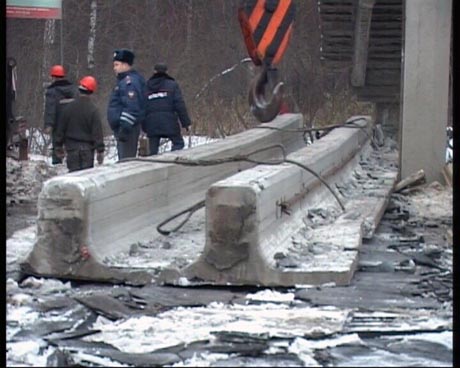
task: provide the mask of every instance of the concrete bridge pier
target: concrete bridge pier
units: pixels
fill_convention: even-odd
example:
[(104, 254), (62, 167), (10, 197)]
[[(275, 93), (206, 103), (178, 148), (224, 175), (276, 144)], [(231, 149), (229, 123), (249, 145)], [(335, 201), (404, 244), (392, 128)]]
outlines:
[(423, 168), (425, 172), (427, 182), (442, 181), (442, 170), (445, 164), (446, 138), (446, 128), (448, 120), (450, 60), (452, 5), (452, 0), (423, 0), (411, 1), (407, 0), (405, 4), (404, 44), (401, 119), (402, 125), (400, 139), (400, 173), (401, 180)]

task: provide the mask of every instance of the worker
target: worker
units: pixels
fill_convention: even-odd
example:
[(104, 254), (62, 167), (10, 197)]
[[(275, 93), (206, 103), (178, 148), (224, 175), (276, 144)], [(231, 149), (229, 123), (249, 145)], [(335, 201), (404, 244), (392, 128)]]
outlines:
[(108, 106), (107, 115), (108, 121), (116, 139), (119, 160), (131, 157), (136, 157), (141, 125), (145, 115), (145, 81), (144, 77), (132, 68), (135, 56), (132, 51), (125, 49), (114, 50), (113, 59), (113, 69), (117, 77), (117, 83), (111, 94)]
[(62, 160), (56, 155), (55, 148), (55, 132), (57, 128), (57, 123), (59, 119), (59, 114), (63, 106), (64, 105), (72, 101), (74, 97), (79, 94), (75, 85), (66, 79), (66, 73), (64, 67), (61, 65), (53, 65), (50, 70), (50, 75), (52, 79), (52, 83), (47, 87), (45, 95), (44, 124), (45, 133), (51, 135), (52, 151), (52, 165), (62, 164)]
[(97, 88), (97, 82), (95, 78), (91, 76), (85, 76), (80, 80), (78, 88), (79, 92), (79, 96), (62, 109), (59, 120), (56, 132), (56, 153), (62, 160), (67, 153), (67, 165), (69, 172), (90, 168), (94, 167), (94, 155), (96, 150), (96, 157), (98, 164), (102, 164), (104, 159), (104, 153), (105, 147), (103, 139), (102, 123), (99, 112), (91, 97)]
[(184, 148), (184, 140), (181, 131), (181, 127), (188, 132), (191, 123), (183, 97), (179, 86), (175, 79), (167, 73), (167, 65), (164, 63), (157, 63), (154, 67), (154, 73), (150, 79), (146, 82), (146, 118), (142, 127), (149, 140), (149, 151), (150, 155), (157, 155), (161, 138), (168, 138), (172, 144), (171, 151), (180, 150)]

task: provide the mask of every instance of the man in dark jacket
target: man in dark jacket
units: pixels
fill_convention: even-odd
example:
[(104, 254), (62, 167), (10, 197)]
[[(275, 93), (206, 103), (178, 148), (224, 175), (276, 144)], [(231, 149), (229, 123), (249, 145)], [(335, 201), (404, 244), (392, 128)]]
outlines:
[(145, 116), (145, 79), (136, 71), (132, 67), (134, 59), (134, 54), (130, 50), (123, 49), (114, 51), (113, 60), (113, 69), (117, 76), (117, 83), (110, 97), (107, 113), (108, 122), (112, 130), (117, 141), (118, 156), (119, 160), (130, 157), (136, 157), (139, 136), (141, 128), (141, 124)]
[(150, 155), (157, 155), (161, 138), (167, 138), (171, 140), (172, 144), (171, 151), (184, 149), (184, 141), (181, 132), (181, 125), (187, 132), (191, 123), (187, 110), (179, 85), (171, 76), (167, 74), (167, 66), (163, 63), (159, 63), (154, 66), (154, 75), (146, 82), (146, 118), (142, 127), (149, 139), (149, 151)]
[(57, 123), (59, 119), (59, 114), (63, 106), (71, 101), (78, 94), (76, 86), (65, 78), (65, 68), (61, 65), (53, 65), (50, 71), (50, 74), (53, 82), (47, 87), (45, 95), (44, 123), (45, 133), (51, 134), (52, 150), (52, 164), (59, 164), (63, 161), (56, 155), (55, 148), (55, 132), (57, 128)]
[(91, 99), (91, 95), (96, 91), (97, 83), (95, 79), (91, 76), (86, 76), (80, 80), (79, 86), (80, 96), (63, 108), (60, 117), (56, 133), (56, 151), (61, 160), (67, 153), (67, 166), (70, 172), (94, 167), (94, 152), (97, 151), (97, 160), (99, 164), (103, 164), (105, 146), (104, 145), (101, 119), (97, 108)]

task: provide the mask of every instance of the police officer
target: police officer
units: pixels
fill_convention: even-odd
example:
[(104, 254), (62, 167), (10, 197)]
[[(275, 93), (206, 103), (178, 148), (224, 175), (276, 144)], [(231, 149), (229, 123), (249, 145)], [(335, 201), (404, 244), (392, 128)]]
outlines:
[(135, 55), (132, 51), (125, 49), (114, 50), (113, 59), (113, 69), (117, 77), (117, 83), (111, 94), (108, 106), (107, 115), (108, 121), (111, 128), (117, 141), (118, 156), (119, 160), (130, 157), (136, 157), (141, 125), (145, 115), (145, 78), (132, 68)]
[(53, 65), (50, 70), (50, 75), (52, 79), (52, 83), (47, 87), (45, 95), (44, 124), (45, 131), (47, 134), (51, 134), (52, 148), (52, 163), (53, 165), (62, 163), (62, 160), (56, 155), (55, 148), (55, 132), (57, 128), (57, 123), (59, 119), (59, 114), (63, 106), (73, 100), (74, 97), (78, 95), (78, 92), (76, 86), (65, 78), (66, 73), (64, 67), (61, 65)]
[(99, 112), (91, 97), (97, 88), (97, 83), (94, 77), (90, 76), (84, 76), (79, 83), (79, 97), (65, 106), (62, 110), (59, 119), (56, 132), (56, 154), (62, 159), (67, 153), (67, 166), (70, 172), (94, 167), (94, 154), (96, 150), (97, 163), (102, 164), (104, 159), (104, 151), (105, 147), (103, 139), (102, 123)]
[(154, 66), (154, 75), (146, 82), (146, 118), (142, 126), (149, 139), (149, 143), (150, 155), (157, 155), (161, 138), (167, 138), (171, 140), (172, 146), (171, 151), (184, 149), (184, 141), (181, 132), (181, 127), (188, 132), (191, 123), (184, 100), (183, 99), (180, 87), (174, 78), (167, 74), (167, 65), (164, 63), (159, 63)]

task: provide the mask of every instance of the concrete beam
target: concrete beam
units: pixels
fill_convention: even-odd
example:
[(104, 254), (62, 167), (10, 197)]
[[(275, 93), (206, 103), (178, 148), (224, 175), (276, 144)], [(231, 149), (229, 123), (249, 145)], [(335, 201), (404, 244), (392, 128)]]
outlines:
[[(215, 182), (255, 165), (247, 162), (231, 162), (219, 165), (191, 167), (168, 163), (147, 162), (141, 160), (123, 162), (55, 177), (46, 182), (39, 196), (38, 207), (37, 239), (33, 249), (21, 265), (25, 273), (55, 277), (141, 284), (148, 282), (152, 277), (145, 272), (130, 272), (106, 266), (104, 259), (117, 253), (128, 251), (131, 244), (150, 237), (156, 232), (155, 227), (166, 218), (179, 212), (204, 199), (208, 187)], [(247, 154), (256, 150), (276, 144), (282, 144), (288, 153), (305, 146), (302, 134), (294, 130), (302, 127), (303, 120), (301, 114), (285, 114), (277, 117), (273, 122), (259, 125), (270, 129), (252, 129), (219, 141), (185, 150), (164, 154), (155, 158), (169, 160), (181, 159), (198, 160), (210, 160)], [(266, 160), (279, 153), (269, 149), (257, 154), (256, 159)]]
[(365, 83), (366, 77), (367, 62), (369, 45), (370, 31), (373, 6), (374, 6), (375, 0), (359, 0), (356, 6), (356, 11), (354, 35), (354, 39), (353, 58), (352, 57), (353, 65), (351, 75), (351, 85), (355, 87), (363, 87)]
[(382, 161), (385, 157), (384, 152), (375, 152), (369, 147), (370, 121), (364, 118), (356, 122), (361, 128), (357, 129), (345, 128), (336, 129), (311, 145), (290, 154), (288, 159), (299, 163), (313, 170), (324, 178), (335, 191), (339, 186), (350, 192), (342, 197), (346, 210), (323, 225), (305, 226), (310, 212), (327, 203), (340, 212), (337, 200), (318, 178), (297, 165), (286, 163), (277, 166), (261, 165), (227, 178), (212, 185), (207, 192), (206, 203), (206, 246), (199, 259), (185, 269), (174, 272), (164, 273), (166, 282), (174, 283), (182, 277), (199, 282), (217, 284), (284, 286), (311, 284), (315, 285), (332, 282), (338, 285), (349, 284), (355, 270), (362, 238), (371, 237), (385, 209), (397, 176), (395, 165), (397, 154), (390, 155), (385, 166)]

